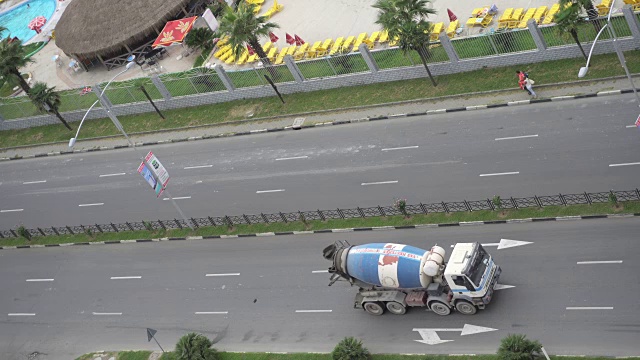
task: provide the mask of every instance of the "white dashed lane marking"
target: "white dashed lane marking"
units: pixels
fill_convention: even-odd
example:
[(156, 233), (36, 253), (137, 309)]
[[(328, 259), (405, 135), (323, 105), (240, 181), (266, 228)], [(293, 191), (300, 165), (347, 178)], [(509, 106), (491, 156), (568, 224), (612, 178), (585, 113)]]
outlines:
[(309, 157), (307, 156), (299, 156), (297, 157), (281, 158), (276, 159), (276, 161), (290, 160), (301, 159), (305, 159)]
[(499, 173), (483, 174), (478, 175), (481, 177), (495, 176), (512, 175), (516, 175), (520, 173), (518, 172), (506, 172), (502, 173)]
[(25, 209), (11, 209), (7, 210), (0, 210), (0, 213), (17, 212), (21, 212)]
[(46, 180), (41, 180), (39, 181), (33, 181), (27, 182), (23, 182), (23, 185), (32, 184), (45, 183), (48, 181)]
[(397, 181), (385, 181), (381, 182), (375, 182), (365, 183), (361, 183), (362, 186), (374, 185), (389, 184), (394, 184), (399, 182)]
[(534, 134), (536, 135), (532, 135), (518, 136), (510, 137), (496, 138), (495, 141), (508, 140), (518, 139), (529, 138), (538, 137), (538, 134)]
[(82, 207), (99, 206), (101, 206), (105, 204), (103, 203), (93, 203), (91, 204), (80, 204), (77, 206)]
[(419, 146), (406, 146), (406, 147), (388, 148), (381, 149), (381, 151), (390, 151), (399, 150), (412, 149), (419, 148)]
[(107, 174), (99, 175), (99, 177), (108, 177), (119, 176), (126, 175), (126, 173), (115, 173), (111, 174)]
[(194, 166), (184, 167), (185, 170), (190, 169), (208, 168), (210, 168), (214, 165), (197, 165), (199, 166)]
[(256, 191), (257, 194), (266, 193), (280, 192), (284, 192), (286, 190), (282, 189), (277, 189), (275, 190), (264, 190)]

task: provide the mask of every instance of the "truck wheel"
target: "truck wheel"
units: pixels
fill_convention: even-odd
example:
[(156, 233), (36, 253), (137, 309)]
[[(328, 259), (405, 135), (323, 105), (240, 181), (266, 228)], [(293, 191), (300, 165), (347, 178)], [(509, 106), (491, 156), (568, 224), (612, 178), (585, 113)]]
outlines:
[(442, 316), (447, 315), (449, 315), (451, 311), (450, 307), (443, 303), (439, 301), (434, 301), (429, 304), (429, 308), (435, 313)]
[(384, 307), (378, 302), (365, 302), (363, 306), (364, 310), (369, 314), (378, 316), (383, 314), (384, 312)]
[(388, 309), (390, 313), (397, 315), (402, 315), (406, 313), (406, 307), (400, 303), (395, 301), (391, 301), (386, 303), (386, 308)]
[(471, 315), (476, 314), (477, 310), (476, 306), (465, 300), (459, 300), (455, 305), (457, 311), (463, 314), (467, 315)]

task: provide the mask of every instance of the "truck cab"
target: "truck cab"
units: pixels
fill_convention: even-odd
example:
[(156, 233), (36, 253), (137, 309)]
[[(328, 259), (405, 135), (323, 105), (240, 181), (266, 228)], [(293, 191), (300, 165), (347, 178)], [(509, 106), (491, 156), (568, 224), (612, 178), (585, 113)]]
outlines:
[(485, 250), (480, 243), (459, 243), (455, 245), (444, 272), (444, 278), (449, 287), (454, 298), (467, 300), (480, 308), (489, 303), (493, 294), (493, 289), (501, 271), (499, 266), (495, 264), (491, 256)]

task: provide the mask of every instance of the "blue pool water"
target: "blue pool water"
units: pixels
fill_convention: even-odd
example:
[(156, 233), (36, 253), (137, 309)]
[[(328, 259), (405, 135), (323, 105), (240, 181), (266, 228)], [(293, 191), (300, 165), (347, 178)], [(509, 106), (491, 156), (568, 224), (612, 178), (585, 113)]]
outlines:
[(5, 27), (9, 30), (2, 33), (3, 38), (8, 36), (17, 37), (24, 42), (29, 40), (36, 35), (36, 32), (28, 28), (29, 22), (36, 17), (42, 15), (48, 20), (50, 19), (55, 11), (56, 5), (56, 0), (30, 0), (10, 10), (0, 13), (0, 25)]

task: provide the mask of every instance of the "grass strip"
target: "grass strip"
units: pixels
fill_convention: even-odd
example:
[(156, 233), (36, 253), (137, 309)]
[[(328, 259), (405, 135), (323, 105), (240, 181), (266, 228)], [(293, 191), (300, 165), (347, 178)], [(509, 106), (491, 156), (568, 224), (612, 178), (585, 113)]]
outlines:
[(397, 216), (344, 219), (336, 219), (324, 221), (314, 220), (314, 221), (247, 225), (237, 225), (231, 228), (225, 226), (209, 227), (201, 227), (192, 232), (190, 229), (158, 231), (132, 231), (113, 233), (84, 234), (34, 237), (30, 241), (22, 237), (0, 239), (0, 246), (38, 245), (72, 243), (158, 238), (171, 237), (225, 235), (251, 234), (273, 232), (305, 231), (327, 229), (372, 227), (465, 222), (552, 217), (625, 213), (640, 213), (640, 201), (627, 201), (616, 206), (608, 203), (603, 203), (588, 205), (548, 206), (541, 208), (532, 208), (497, 211), (486, 210), (469, 212), (441, 213), (436, 213), (413, 215), (409, 217)]
[[(426, 78), (310, 92), (285, 95), (286, 104), (282, 104), (277, 97), (254, 99), (247, 99), (224, 103), (162, 111), (168, 119), (162, 120), (154, 113), (139, 114), (119, 117), (126, 130), (130, 133), (153, 130), (174, 129), (179, 127), (220, 123), (247, 118), (247, 114), (253, 113), (255, 118), (284, 115), (314, 111), (419, 99), (484, 91), (515, 88), (517, 84), (514, 70), (519, 69), (527, 71), (538, 85), (577, 80), (577, 70), (584, 65), (584, 58), (575, 58), (514, 66), (484, 69), (470, 72), (438, 76), (438, 87), (433, 87)], [(10, 147), (68, 140), (70, 132), (58, 124), (23, 129), (0, 131), (0, 143), (2, 147)], [(615, 54), (594, 55), (585, 79), (591, 80), (624, 74), (622, 67), (610, 65), (617, 64), (618, 60)], [(89, 120), (83, 125), (82, 138), (119, 134), (108, 119)], [(633, 73), (640, 73), (640, 51), (625, 52), (628, 69)], [(0, 111), (6, 119), (12, 118), (4, 113), (17, 105), (3, 104), (0, 100)], [(625, 82), (621, 82), (621, 87), (628, 86)], [(88, 102), (94, 98), (85, 96)], [(152, 91), (153, 85), (147, 87)]]
[(113, 357), (117, 360), (148, 360), (149, 356), (151, 355), (152, 351), (118, 351), (120, 352), (112, 351), (97, 353), (91, 353), (85, 354), (75, 359), (78, 360), (91, 360), (95, 359), (99, 355), (103, 359), (109, 359)]
[[(292, 353), (288, 354), (258, 353), (241, 353), (219, 352), (219, 360), (332, 360), (331, 354)], [(483, 360), (499, 360), (499, 356), (495, 355), (456, 356), (442, 355), (411, 355), (389, 354), (373, 354), (370, 360), (460, 360), (464, 359)], [(591, 357), (569, 356), (550, 356), (551, 359), (566, 360), (610, 360), (612, 357)], [(177, 360), (177, 358), (171, 351), (163, 354), (160, 360)], [(640, 358), (627, 358), (631, 360)]]

